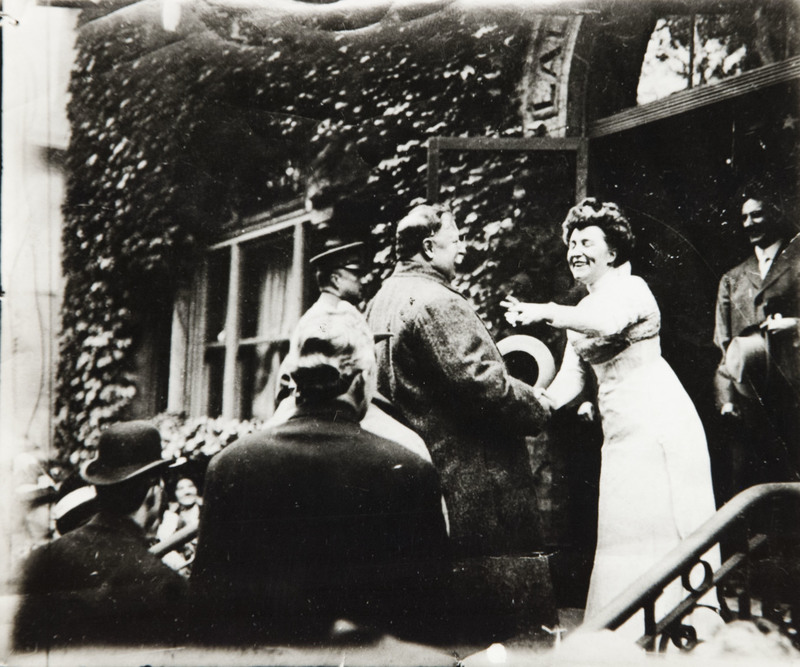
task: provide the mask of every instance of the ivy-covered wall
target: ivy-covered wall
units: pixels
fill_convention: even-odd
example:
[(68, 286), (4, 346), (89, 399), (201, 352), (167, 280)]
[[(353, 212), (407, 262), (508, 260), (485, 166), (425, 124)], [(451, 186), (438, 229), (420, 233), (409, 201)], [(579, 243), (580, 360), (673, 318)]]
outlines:
[[(389, 268), (394, 224), (412, 204), (425, 200), (426, 142), (430, 136), (522, 137), (520, 90), (524, 60), (541, 19), (531, 10), (499, 4), (467, 9), (459, 2), (377, 3), (360, 12), (322, 12), (300, 2), (267, 3), (266, 7), (202, 2), (185, 3), (175, 32), (163, 29), (161, 1), (145, 0), (104, 15), (99, 10), (84, 13), (68, 109), (72, 132), (67, 159), (63, 268), (66, 277), (57, 390), (58, 445), (63, 456), (78, 460), (91, 448), (101, 425), (122, 415), (138, 389), (131, 375), (131, 349), (148, 314), (170, 303), (174, 289), (189, 277), (203, 245), (231, 221), (308, 192), (314, 207), (335, 206), (328, 234), (367, 237), (376, 253), (372, 289)], [(525, 299), (563, 298), (569, 283), (560, 248), (558, 224), (574, 198), (572, 157), (557, 153), (535, 162), (523, 154), (451, 153), (442, 160), (442, 193), (452, 204), (470, 247), (460, 285), (499, 335), (503, 333), (498, 304), (508, 290)], [(533, 332), (551, 340), (554, 332)]]

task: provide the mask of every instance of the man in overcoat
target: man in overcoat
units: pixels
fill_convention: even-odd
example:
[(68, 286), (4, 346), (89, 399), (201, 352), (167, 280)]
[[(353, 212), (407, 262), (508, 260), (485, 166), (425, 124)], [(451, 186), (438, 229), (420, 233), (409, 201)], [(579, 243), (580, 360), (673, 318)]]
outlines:
[(510, 376), (489, 332), (467, 300), (451, 287), (462, 246), (453, 216), (446, 209), (424, 205), (413, 208), (398, 225), (396, 235), (397, 265), (367, 308), (367, 319), (373, 331), (392, 333), (388, 343), (378, 346), (378, 388), (424, 438), (440, 474), (450, 517), (450, 533), (456, 555), (463, 557), (523, 554), (541, 550), (543, 542), (534, 481), (524, 436), (537, 433), (548, 416), (531, 387)]
[[(299, 320), (295, 332), (300, 331), (305, 327), (305, 323), (322, 315), (339, 312), (349, 312), (364, 319), (357, 307), (361, 304), (361, 278), (365, 272), (364, 252), (365, 244), (360, 242), (333, 245), (322, 252), (310, 258), (309, 263), (314, 272), (320, 294), (318, 298)], [(362, 427), (371, 432), (401, 444), (427, 461), (431, 460), (426, 444), (414, 431), (398, 420), (398, 414), (386, 399), (375, 391), (366, 414), (361, 421)], [(268, 423), (274, 425), (285, 421), (293, 412), (295, 408), (291, 382), (288, 371), (297, 352), (296, 333), (292, 338), (288, 355), (282, 364), (280, 372), (281, 382), (275, 413)], [(385, 335), (378, 333), (375, 337), (376, 343), (385, 340)]]
[(734, 492), (757, 482), (798, 480), (800, 471), (800, 239), (786, 221), (776, 191), (762, 183), (753, 181), (742, 188), (738, 197), (743, 228), (754, 250), (747, 259), (724, 274), (718, 287), (714, 339), (722, 354), (715, 381), (717, 405), (723, 418), (736, 423), (736, 441), (731, 443), (733, 456), (742, 459), (740, 479), (734, 481)]
[(402, 446), (362, 429), (359, 424), (367, 409), (375, 381), (375, 361), (372, 335), (360, 314), (345, 311), (306, 317), (296, 333), (297, 353), (289, 370), (294, 381), (297, 409), (287, 421), (236, 441), (212, 459), (206, 477), (197, 551), (190, 582), (207, 609), (205, 638), (212, 643), (325, 640), (338, 618), (397, 634), (418, 636), (431, 620), (430, 613), (444, 602), (448, 550), (438, 476), (433, 466)]
[(161, 471), (170, 462), (161, 458), (161, 439), (158, 430), (146, 422), (132, 421), (110, 425), (100, 436), (97, 457), (81, 468), (82, 479), (95, 486), (97, 513), (85, 524), (33, 551), (24, 565), (20, 586), (21, 604), (15, 619), (13, 635), (15, 649), (19, 651), (43, 651), (55, 647), (116, 644), (136, 646), (144, 644), (173, 644), (183, 640), (185, 607), (188, 590), (187, 582), (148, 551), (147, 531), (156, 525), (162, 508)]

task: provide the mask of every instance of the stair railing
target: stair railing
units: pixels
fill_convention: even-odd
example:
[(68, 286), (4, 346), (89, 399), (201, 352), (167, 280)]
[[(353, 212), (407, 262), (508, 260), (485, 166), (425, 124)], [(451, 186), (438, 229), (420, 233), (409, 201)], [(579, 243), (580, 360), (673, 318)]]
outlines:
[(184, 527), (177, 531), (167, 538), (153, 545), (149, 550), (152, 554), (160, 558), (174, 550), (179, 549), (196, 537), (198, 533), (198, 523), (195, 522)]
[[(740, 527), (756, 510), (767, 502), (790, 498), (800, 500), (800, 482), (760, 484), (746, 489), (727, 503), (692, 534), (620, 594), (596, 615), (582, 624), (574, 633), (596, 632), (605, 629), (615, 630), (639, 611), (643, 610), (643, 633), (636, 643), (649, 651), (665, 651), (670, 641), (683, 650), (691, 650), (698, 641), (694, 628), (683, 622), (710, 589), (717, 587), (717, 596), (723, 621), (751, 618), (751, 597), (746, 585), (736, 592), (737, 609), (732, 612), (724, 596), (720, 595), (719, 586), (736, 572), (747, 571), (751, 560), (768, 542), (770, 535), (763, 531), (746, 534)], [(666, 586), (679, 578), (688, 595), (660, 619), (656, 619), (655, 604)], [(190, 524), (154, 546), (149, 551), (159, 557), (179, 548), (197, 536), (198, 524)], [(716, 570), (702, 556), (726, 538), (729, 555)], [(692, 583), (690, 575), (698, 565), (702, 568), (703, 578), (699, 584)], [(783, 618), (771, 618), (780, 624)]]
[[(755, 510), (767, 502), (789, 498), (800, 499), (800, 482), (794, 483), (772, 483), (753, 486), (740, 493), (718, 510), (713, 516), (620, 594), (596, 615), (582, 624), (574, 633), (596, 632), (605, 629), (615, 630), (642, 609), (644, 632), (636, 643), (649, 651), (665, 651), (670, 641), (683, 650), (691, 650), (698, 642), (696, 630), (683, 622), (711, 588), (716, 587), (722, 620), (747, 619), (751, 617), (751, 598), (746, 586), (737, 592), (738, 608), (732, 612), (718, 586), (735, 572), (750, 567), (753, 556), (766, 545), (771, 536), (763, 530), (749, 534), (739, 529)], [(687, 594), (683, 600), (660, 619), (656, 619), (655, 605), (666, 586), (679, 578)], [(725, 545), (731, 552), (716, 571), (703, 557), (710, 549), (727, 538)], [(690, 582), (690, 574), (698, 565), (702, 568), (703, 578), (699, 585)]]

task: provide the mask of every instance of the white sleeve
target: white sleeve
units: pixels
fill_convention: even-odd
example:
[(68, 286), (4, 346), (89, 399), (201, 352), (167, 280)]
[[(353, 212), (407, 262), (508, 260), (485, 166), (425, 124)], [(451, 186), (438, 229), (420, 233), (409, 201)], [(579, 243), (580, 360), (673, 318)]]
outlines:
[(583, 299), (575, 308), (586, 320), (595, 323), (596, 333), (602, 336), (613, 335), (624, 331), (630, 326), (654, 314), (658, 315), (658, 306), (646, 282), (637, 276), (631, 276), (619, 281), (615, 286), (615, 289), (590, 295)]
[(560, 369), (553, 381), (546, 390), (547, 394), (553, 399), (556, 409), (563, 407), (579, 395), (585, 386), (586, 380), (586, 370), (572, 344), (571, 336), (568, 335), (568, 339)]

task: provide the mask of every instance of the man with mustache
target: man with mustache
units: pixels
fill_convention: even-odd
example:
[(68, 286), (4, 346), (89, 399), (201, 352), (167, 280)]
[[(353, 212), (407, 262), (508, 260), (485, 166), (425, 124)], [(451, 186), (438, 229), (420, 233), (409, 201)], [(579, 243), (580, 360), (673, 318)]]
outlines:
[(738, 437), (731, 444), (731, 458), (739, 459), (741, 470), (734, 472), (730, 496), (754, 483), (799, 480), (800, 465), (800, 239), (785, 218), (778, 193), (763, 182), (751, 181), (741, 189), (738, 197), (742, 226), (754, 252), (743, 262), (726, 273), (719, 283), (714, 340), (722, 354), (715, 381), (717, 406), (723, 419), (733, 423)]
[(510, 376), (490, 334), (468, 301), (450, 286), (464, 248), (452, 212), (440, 206), (419, 205), (397, 224), (396, 236), (397, 264), (368, 307), (367, 321), (374, 332), (390, 332), (391, 339), (378, 347), (378, 388), (426, 441), (441, 478), (449, 512), (451, 533), (455, 554), (460, 557), (527, 554), (542, 549), (543, 543), (534, 482), (524, 436), (539, 432), (549, 413), (538, 401), (534, 388)]

